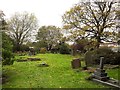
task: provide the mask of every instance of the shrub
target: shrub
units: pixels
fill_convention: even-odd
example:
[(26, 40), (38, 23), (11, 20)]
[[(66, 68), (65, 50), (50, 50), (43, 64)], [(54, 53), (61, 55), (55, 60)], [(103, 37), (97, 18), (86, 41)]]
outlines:
[(44, 48), (40, 48), (40, 53), (45, 54), (47, 50), (47, 49), (43, 47)]
[(30, 50), (29, 46), (25, 45), (23, 45), (20, 47), (20, 51), (29, 51)]
[(110, 64), (115, 65), (120, 65), (120, 53), (116, 52), (111, 56), (112, 58), (110, 60)]
[(14, 60), (13, 59), (14, 57), (12, 51), (12, 47), (13, 47), (10, 37), (4, 33), (2, 33), (2, 38), (3, 36), (2, 41), (2, 65), (9, 65), (13, 64)]
[(58, 53), (59, 52), (59, 48), (52, 48), (51, 51), (51, 53)]
[(70, 54), (70, 50), (66, 44), (64, 43), (60, 45), (60, 51), (59, 49), (60, 54)]
[(2, 49), (2, 64), (5, 65), (12, 65), (14, 61), (14, 57), (11, 51), (5, 50), (6, 49)]
[(111, 49), (107, 48), (98, 48), (100, 49), (90, 51), (85, 54), (85, 61), (87, 66), (96, 65), (100, 63), (100, 57), (103, 56), (104, 58), (104, 64), (120, 64), (120, 62), (119, 57), (120, 59), (120, 54), (118, 53), (113, 52)]

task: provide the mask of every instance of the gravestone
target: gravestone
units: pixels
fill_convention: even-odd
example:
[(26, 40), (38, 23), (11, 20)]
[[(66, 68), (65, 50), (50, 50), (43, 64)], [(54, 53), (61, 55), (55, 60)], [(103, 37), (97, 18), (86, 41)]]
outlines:
[(104, 57), (101, 57), (100, 60), (100, 64), (99, 68), (97, 68), (95, 72), (88, 78), (86, 79), (90, 80), (94, 80), (93, 81), (101, 83), (107, 85), (117, 88), (115, 89), (117, 90), (118, 87), (120, 90), (120, 81), (118, 80), (113, 79), (107, 76), (107, 74), (103, 68), (104, 68), (104, 59), (103, 61)]
[(109, 76), (108, 78), (107, 74), (103, 68), (104, 66), (104, 60), (103, 62), (104, 57), (101, 57), (100, 60), (100, 67), (96, 69), (96, 70), (93, 74), (92, 76), (97, 79), (104, 81), (105, 81), (109, 80)]
[(75, 69), (80, 68), (81, 67), (81, 63), (80, 59), (73, 59), (71, 62), (72, 68)]
[(35, 51), (34, 47), (28, 47), (30, 48), (29, 52), (29, 56), (37, 54), (35, 52)]
[(100, 69), (103, 69), (103, 65), (104, 65), (103, 61), (104, 57), (101, 57), (100, 60)]
[(29, 56), (33, 55), (32, 54), (30, 50), (29, 52)]
[(95, 58), (93, 57), (96, 57), (94, 53), (94, 51), (87, 51), (85, 54), (85, 64), (87, 67), (95, 65), (95, 59), (94, 61)]

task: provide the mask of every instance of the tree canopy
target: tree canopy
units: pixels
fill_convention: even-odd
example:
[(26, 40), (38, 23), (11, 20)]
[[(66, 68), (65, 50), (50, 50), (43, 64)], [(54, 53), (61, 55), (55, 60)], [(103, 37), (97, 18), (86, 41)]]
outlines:
[(6, 28), (7, 24), (4, 18), (5, 14), (4, 15), (3, 11), (0, 11), (0, 56), (1, 54), (0, 59), (2, 56), (2, 65), (8, 65), (13, 64), (13, 56), (12, 51), (13, 45), (12, 44), (12, 40), (9, 36), (9, 35), (6, 34)]
[(40, 28), (37, 34), (36, 39), (37, 39), (39, 43), (46, 45), (48, 51), (49, 50), (50, 50), (59, 43), (62, 37), (62, 34), (60, 28), (59, 28), (55, 26), (44, 26), (40, 27)]
[(16, 50), (19, 51), (21, 46), (23, 43), (28, 41), (33, 34), (35, 31), (36, 33), (37, 27), (37, 19), (34, 14), (30, 13), (32, 14), (26, 13), (28, 12), (24, 12), (22, 13), (16, 13), (12, 16), (8, 22), (9, 26), (9, 33), (10, 37), (14, 40), (14, 43), (16, 47)]
[(63, 18), (64, 28), (65, 29), (69, 30), (71, 34), (74, 39), (83, 38), (88, 38), (97, 42), (96, 44), (96, 48), (99, 48), (100, 43), (103, 41), (112, 41), (117, 37), (113, 37), (116, 36), (115, 23), (115, 12), (114, 5), (115, 7), (115, 2), (81, 2), (77, 4), (72, 8), (64, 14), (62, 18)]

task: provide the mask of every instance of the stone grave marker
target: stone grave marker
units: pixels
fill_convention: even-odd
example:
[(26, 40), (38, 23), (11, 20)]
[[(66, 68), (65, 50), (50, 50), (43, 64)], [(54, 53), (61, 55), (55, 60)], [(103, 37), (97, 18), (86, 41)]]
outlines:
[(98, 67), (94, 73), (93, 72), (93, 77), (100, 80), (105, 81), (106, 81), (110, 78), (107, 76), (107, 74), (103, 68), (104, 66), (104, 60), (103, 62), (104, 57), (101, 57), (100, 60), (100, 64), (99, 69)]
[(71, 62), (72, 68), (75, 69), (80, 68), (81, 67), (81, 63), (80, 59), (76, 58), (75, 60), (74, 58)]
[(101, 57), (100, 60), (100, 64), (99, 68), (97, 68), (95, 72), (87, 79), (89, 80), (93, 80), (93, 81), (101, 83), (107, 85), (117, 88), (119, 88), (120, 90), (120, 81), (118, 80), (113, 79), (107, 76), (107, 74), (103, 68), (104, 68), (104, 57)]

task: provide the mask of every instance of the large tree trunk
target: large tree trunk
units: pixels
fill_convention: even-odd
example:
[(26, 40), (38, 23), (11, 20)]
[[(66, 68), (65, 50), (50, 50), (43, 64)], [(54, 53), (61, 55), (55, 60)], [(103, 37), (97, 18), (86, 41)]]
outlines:
[(101, 40), (100, 36), (97, 36), (96, 38), (97, 40), (96, 48), (97, 50), (100, 46)]
[(52, 48), (52, 44), (49, 44), (48, 46), (48, 50), (49, 52)]

